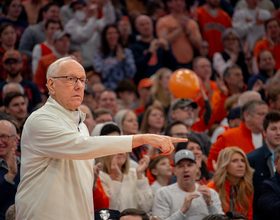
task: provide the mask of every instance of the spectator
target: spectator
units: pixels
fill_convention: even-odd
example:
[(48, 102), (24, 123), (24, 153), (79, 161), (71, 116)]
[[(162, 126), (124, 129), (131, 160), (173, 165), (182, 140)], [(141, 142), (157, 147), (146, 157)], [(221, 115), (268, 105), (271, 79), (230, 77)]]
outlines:
[(253, 197), (254, 189), (252, 181), (253, 174), (254, 170), (250, 166), (246, 156), (244, 152), (240, 148), (236, 147), (230, 147), (223, 150), (219, 155), (217, 165), (217, 169), (215, 173), (212, 181), (207, 186), (217, 191), (220, 197), (222, 204), (223, 210), (226, 214), (227, 211), (237, 211), (245, 214), (248, 219), (251, 220), (253, 219), (253, 206), (252, 208), (253, 201)]
[(269, 50), (273, 55), (275, 59), (275, 69), (279, 69), (280, 67), (279, 49), (280, 47), (279, 41), (280, 33), (280, 27), (278, 19), (274, 18), (271, 18), (265, 22), (265, 30), (266, 38), (256, 43), (255, 47), (254, 48), (254, 53), (255, 57), (259, 57), (259, 53), (263, 50)]
[(155, 39), (156, 37), (156, 24), (159, 18), (163, 17), (166, 13), (164, 9), (165, 8), (164, 3), (160, 0), (151, 0), (153, 1), (148, 1), (146, 8), (147, 14), (151, 19), (152, 20), (153, 28), (153, 32)]
[(276, 148), (280, 145), (280, 139), (279, 141), (280, 133), (280, 113), (277, 111), (270, 111), (266, 116), (263, 124), (264, 130), (265, 142), (263, 146), (249, 153), (247, 157), (251, 167), (255, 170), (253, 177), (254, 192), (253, 209), (253, 216), (254, 220), (260, 219), (259, 211), (258, 206), (258, 199), (260, 195), (261, 189), (261, 184), (266, 180), (274, 176), (274, 169), (275, 171), (273, 156), (274, 158), (274, 152)]
[[(172, 50), (177, 60), (179, 68), (187, 68), (191, 69), (191, 63), (194, 56), (194, 50), (199, 48), (202, 38), (197, 24), (194, 20), (190, 18), (185, 15), (186, 4), (184, 0), (171, 0), (172, 5), (171, 14), (166, 16), (159, 19), (156, 26), (156, 30), (158, 38), (163, 38), (167, 40), (171, 45)], [(188, 51), (188, 53), (185, 52)]]
[(170, 220), (175, 219), (186, 219), (192, 220), (197, 219), (201, 219), (209, 214), (223, 214), (221, 204), (218, 193), (213, 190), (214, 189), (209, 189), (205, 186), (200, 186), (195, 182), (197, 167), (195, 157), (191, 151), (187, 150), (179, 150), (175, 155), (175, 162), (174, 173), (177, 177), (177, 183), (162, 188), (157, 191), (155, 197), (152, 212), (153, 216), (157, 216), (162, 219), (166, 219)]
[(35, 74), (39, 61), (42, 57), (51, 53), (54, 51), (54, 43), (52, 39), (53, 34), (58, 30), (61, 29), (61, 25), (59, 21), (53, 20), (48, 20), (45, 25), (44, 27), (44, 31), (46, 35), (46, 40), (43, 42), (39, 44), (36, 44), (32, 52), (32, 70), (33, 74)]
[(44, 26), (48, 20), (55, 20), (59, 21), (60, 19), (59, 11), (59, 7), (57, 3), (53, 2), (47, 4), (42, 8), (42, 12), (43, 20), (37, 24), (31, 25), (27, 28), (26, 29), (23, 34), (20, 41), (19, 50), (22, 54), (25, 54), (31, 61), (32, 57), (32, 52), (35, 45), (44, 42), (46, 39), (46, 35), (44, 31)]
[[(92, 68), (92, 60), (94, 53), (100, 45), (100, 37), (102, 32), (106, 25), (114, 23), (116, 21), (114, 8), (110, 0), (103, 1), (103, 17), (100, 19), (98, 19), (98, 10), (96, 2), (92, 4), (90, 1), (86, 2), (86, 7), (83, 6), (84, 2), (81, 0), (71, 3), (74, 14), (74, 18), (69, 21), (65, 26), (65, 30), (71, 35), (71, 49), (77, 50), (81, 52), (83, 57), (83, 66), (86, 70)], [(95, 69), (99, 72), (103, 72), (101, 71)]]
[(162, 107), (158, 106), (151, 105), (145, 110), (142, 123), (141, 124), (140, 132), (143, 134), (147, 133), (154, 134), (159, 134), (165, 130), (167, 122), (166, 117), (166, 115), (164, 110)]
[[(263, 127), (263, 122), (264, 118), (268, 111), (268, 107), (264, 101), (256, 100), (250, 100), (242, 107), (241, 112), (241, 118), (242, 122), (240, 123), (239, 127), (231, 129), (220, 135), (217, 140), (215, 144), (211, 147), (207, 163), (207, 166), (210, 171), (214, 171), (212, 163), (216, 162), (218, 158), (219, 152), (227, 147), (236, 146), (243, 150), (245, 153), (249, 153), (255, 149), (260, 148), (263, 144), (263, 139), (262, 135)], [(240, 137), (238, 138), (232, 138), (234, 137)]]
[(28, 23), (20, 18), (20, 15), (22, 11), (22, 4), (20, 0), (6, 0), (4, 5), (3, 7), (3, 11), (6, 17), (0, 18), (0, 25), (5, 22), (10, 23), (13, 25), (16, 31), (17, 37), (15, 48), (17, 49), (19, 44), (20, 39), (25, 29), (28, 25)]
[(111, 90), (108, 89), (101, 92), (99, 99), (98, 106), (100, 108), (105, 108), (113, 112), (114, 115), (117, 111), (117, 104), (118, 106), (117, 96), (115, 92)]
[(6, 95), (4, 101), (5, 108), (5, 112), (9, 115), (10, 115), (17, 119), (20, 130), (22, 130), (22, 129), (27, 117), (27, 107), (24, 95), (18, 92), (11, 92)]
[(202, 41), (198, 50), (199, 51), (199, 55), (204, 57), (209, 58), (209, 44), (206, 40), (202, 40)]
[(215, 52), (222, 52), (223, 50), (223, 46), (221, 40), (222, 34), (225, 29), (231, 27), (231, 19), (228, 14), (221, 9), (219, 8), (220, 2), (220, 0), (208, 0), (204, 5), (199, 7), (196, 12), (197, 19), (202, 33), (203, 39), (207, 40), (209, 44), (209, 57), (212, 59)]
[(108, 122), (113, 122), (114, 115), (113, 112), (112, 113), (109, 109), (103, 108), (99, 108), (94, 111), (94, 120), (96, 121), (96, 125), (97, 124)]
[[(14, 27), (10, 24), (6, 23), (4, 23), (0, 25), (0, 40), (1, 44), (0, 49), (0, 81), (6, 79), (7, 75), (6, 71), (3, 68), (3, 58), (4, 54), (7, 50), (14, 49), (15, 49), (16, 37), (16, 31)], [(22, 71), (22, 77), (25, 79), (32, 79), (32, 73), (31, 71), (29, 62), (26, 56), (24, 55), (22, 55), (23, 68)]]
[(86, 88), (85, 86), (84, 93), (83, 103), (89, 106), (89, 108), (92, 108), (90, 109), (95, 110), (97, 108), (97, 104), (95, 100), (95, 93), (87, 86)]
[(194, 125), (195, 121), (195, 110), (197, 107), (197, 103), (193, 102), (193, 100), (191, 99), (177, 99), (172, 105), (170, 109), (170, 114), (174, 122), (179, 121), (183, 123), (187, 127), (187, 131), (189, 132), (191, 136), (195, 138), (200, 142), (200, 146), (202, 147), (202, 151), (204, 155), (208, 156), (211, 145), (209, 136), (204, 132), (197, 132), (192, 130), (192, 126)]
[[(275, 11), (275, 7), (273, 3), (273, 1), (267, 0), (258, 0), (257, 3), (257, 7), (261, 9), (269, 10), (272, 15)], [(243, 8), (247, 8), (248, 6), (247, 1), (245, 0), (240, 0), (240, 2), (239, 0), (235, 6), (234, 10), (236, 11)]]
[(268, 94), (267, 101), (269, 108), (270, 112), (272, 110), (276, 110), (280, 111), (280, 88), (278, 87), (273, 87), (273, 88), (269, 90)]
[(268, 10), (260, 9), (258, 6), (258, 1), (254, 0), (253, 1), (249, 0), (246, 0), (248, 6), (235, 11), (233, 15), (232, 21), (232, 25), (233, 27), (237, 32), (241, 39), (244, 39), (243, 44), (244, 46), (245, 42), (249, 42), (250, 44), (250, 51), (253, 51), (255, 44), (259, 38), (265, 34), (264, 24), (266, 20), (270, 19), (271, 15), (269, 11)]
[(136, 101), (137, 96), (136, 95), (136, 87), (134, 83), (133, 83), (129, 80), (123, 80), (119, 82), (117, 88), (116, 87), (116, 92), (118, 96), (118, 110), (124, 109), (131, 108), (131, 104), (132, 106)]
[(98, 83), (96, 83), (91, 86), (91, 88), (95, 94), (95, 99), (97, 103), (98, 103), (100, 96), (100, 95), (105, 89), (104, 85), (100, 82)]
[[(68, 56), (68, 54), (70, 43), (70, 35), (67, 33), (60, 30), (58, 30), (53, 34), (52, 38), (54, 45), (54, 49), (53, 53), (50, 54), (43, 57), (39, 60), (38, 66), (35, 73), (33, 81), (36, 83), (43, 96), (47, 96), (48, 90), (46, 86), (47, 81), (46, 76), (47, 70), (50, 65), (52, 63), (60, 58)], [(45, 98), (42, 99), (45, 100)]]
[(28, 111), (30, 114), (33, 108), (41, 106), (42, 102), (39, 89), (38, 88), (36, 84), (28, 80), (24, 79), (23, 79), (22, 75), (23, 63), (21, 55), (18, 50), (9, 50), (5, 52), (3, 59), (3, 68), (7, 74), (7, 78), (4, 80), (0, 82), (0, 89), (2, 98), (0, 100), (0, 106), (4, 106), (4, 100), (3, 87), (7, 84), (12, 82), (21, 84), (25, 91), (28, 97)]
[(135, 219), (139, 220), (140, 219), (136, 217), (139, 217), (142, 219), (140, 220), (144, 220), (149, 220), (149, 219), (148, 215), (144, 212), (137, 209), (133, 209), (129, 208), (130, 209), (126, 209), (121, 212), (119, 219), (122, 220), (128, 220)]
[(95, 120), (94, 120), (92, 112), (88, 106), (84, 104), (83, 104), (79, 107), (82, 112), (86, 114), (86, 119), (85, 117), (84, 123), (87, 127), (89, 132), (90, 135), (93, 130), (96, 124)]
[[(101, 74), (93, 70), (91, 70), (87, 72), (86, 73), (87, 78), (89, 81), (87, 85), (87, 87), (91, 88), (94, 84), (101, 83)], [(74, 51), (70, 51), (69, 54), (71, 54), (71, 52), (76, 58), (81, 60), (82, 58), (82, 56), (80, 52), (74, 50)], [(78, 62), (81, 64), (82, 64), (82, 62)], [(74, 52), (74, 55), (73, 53)]]
[(270, 51), (266, 50), (262, 50), (258, 55), (258, 61), (260, 70), (259, 74), (255, 75), (254, 75), (249, 79), (248, 84), (248, 90), (253, 90), (259, 92), (260, 92), (261, 95), (263, 100), (265, 100), (265, 94), (263, 88), (265, 83), (269, 78), (273, 77), (276, 71), (275, 69), (275, 67), (276, 69), (274, 56)]
[(135, 76), (135, 81), (137, 85), (141, 79), (147, 78), (154, 74), (158, 70), (163, 67), (166, 67), (174, 70), (177, 66), (177, 61), (173, 54), (168, 42), (164, 38), (157, 39), (154, 37), (153, 32), (152, 19), (145, 15), (141, 15), (136, 19), (135, 24), (136, 28), (141, 36), (141, 40), (136, 41), (131, 47), (134, 57), (137, 68), (137, 72)]
[(11, 122), (3, 119), (0, 122), (0, 146), (2, 150), (0, 152), (0, 189), (1, 193), (0, 204), (0, 219), (3, 220), (5, 219), (6, 212), (11, 205), (15, 203), (15, 196), (17, 191), (17, 187), (20, 181), (20, 159), (15, 155), (15, 151), (16, 151), (19, 138), (17, 134), (15, 125)]
[(136, 69), (134, 60), (133, 55), (130, 49), (121, 47), (120, 41), (121, 43), (120, 37), (120, 33), (115, 25), (107, 25), (104, 29), (102, 33), (101, 45), (100, 49), (95, 51), (93, 62), (94, 69), (98, 72), (102, 72), (102, 82), (106, 88), (111, 89), (115, 89), (118, 82), (124, 79), (131, 79), (136, 74)]
[[(27, 15), (28, 23), (30, 25), (34, 25), (38, 23), (39, 19), (40, 13), (44, 7), (49, 1), (41, 0), (26, 0), (22, 3), (23, 5)], [(56, 11), (55, 13), (57, 13)]]
[(222, 39), (221, 39), (224, 47), (224, 51), (220, 53), (215, 53), (213, 59), (213, 65), (215, 70), (217, 71), (221, 78), (226, 69), (234, 65), (238, 65), (242, 70), (244, 81), (246, 83), (247, 83), (250, 76), (251, 75), (258, 73), (258, 68), (255, 57), (251, 56), (249, 45), (248, 43), (244, 46), (244, 50), (240, 50), (240, 39), (236, 31), (232, 28), (228, 28), (223, 32)]

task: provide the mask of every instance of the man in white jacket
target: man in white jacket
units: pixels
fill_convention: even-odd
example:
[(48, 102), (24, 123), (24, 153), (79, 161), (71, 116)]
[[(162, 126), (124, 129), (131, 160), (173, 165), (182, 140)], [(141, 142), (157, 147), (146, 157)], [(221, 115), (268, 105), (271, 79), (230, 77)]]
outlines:
[(114, 23), (116, 19), (115, 12), (114, 8), (110, 0), (103, 0), (103, 17), (98, 20), (98, 7), (96, 4), (92, 4), (88, 0), (86, 7), (82, 10), (76, 10), (75, 8), (74, 14), (74, 18), (69, 21), (65, 26), (65, 31), (71, 35), (71, 45), (70, 50), (77, 50), (81, 52), (83, 57), (83, 65), (85, 69), (92, 68), (92, 62), (94, 51), (99, 48), (100, 44), (100, 39), (101, 33), (106, 25)]
[(16, 220), (29, 220), (33, 219), (48, 220), (94, 220), (92, 191), (93, 187), (93, 168), (94, 162), (93, 158), (114, 154), (126, 152), (130, 152), (132, 148), (146, 143), (161, 149), (164, 153), (171, 153), (173, 149), (172, 142), (178, 142), (183, 140), (154, 135), (114, 136), (90, 137), (86, 126), (83, 122), (85, 118), (85, 114), (80, 111), (79, 107), (83, 99), (83, 93), (86, 82), (86, 76), (83, 67), (76, 61), (69, 57), (59, 59), (50, 65), (47, 74), (47, 83), (50, 94), (50, 96), (45, 105), (31, 115), (27, 120), (24, 126), (21, 141), (22, 156), (21, 167), (21, 179), (16, 197)]

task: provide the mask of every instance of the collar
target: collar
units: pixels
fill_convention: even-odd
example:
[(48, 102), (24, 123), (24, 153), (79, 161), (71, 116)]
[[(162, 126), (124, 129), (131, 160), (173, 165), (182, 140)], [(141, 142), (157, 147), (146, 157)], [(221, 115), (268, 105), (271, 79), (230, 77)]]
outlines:
[[(5, 169), (8, 170), (9, 170), (8, 166), (6, 162), (3, 158), (0, 158), (0, 167)], [(21, 165), (19, 164), (21, 163), (19, 158), (17, 155), (16, 157), (16, 161), (17, 165)]]
[[(269, 76), (268, 76), (266, 71), (261, 69), (260, 70), (259, 74), (265, 76), (263, 77), (269, 78)], [(275, 74), (277, 70), (275, 68), (274, 70), (274, 74)]]
[(243, 134), (245, 134), (245, 136), (250, 136), (252, 139), (252, 134), (251, 130), (247, 127), (243, 121), (242, 121), (239, 126), (239, 127)]
[(264, 143), (263, 148), (263, 154), (265, 159), (266, 159), (272, 155), (271, 151), (268, 147), (266, 143)]

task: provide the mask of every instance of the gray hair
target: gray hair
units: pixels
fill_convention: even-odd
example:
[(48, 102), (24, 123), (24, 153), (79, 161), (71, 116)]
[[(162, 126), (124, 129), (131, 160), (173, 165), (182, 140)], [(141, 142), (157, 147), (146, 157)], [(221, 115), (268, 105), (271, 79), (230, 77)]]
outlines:
[(52, 77), (57, 76), (59, 71), (60, 71), (61, 66), (65, 63), (71, 61), (71, 62), (75, 62), (80, 65), (77, 61), (72, 58), (73, 57), (67, 56), (69, 57), (64, 57), (57, 60), (50, 65), (47, 71), (47, 72), (46, 76), (47, 80)]
[[(13, 82), (11, 82), (9, 83), (5, 85), (4, 85), (3, 89), (3, 93), (4, 97), (8, 94), (7, 93), (14, 91), (18, 91), (19, 92), (23, 95), (24, 95), (24, 89), (21, 84)], [(13, 91), (8, 91), (8, 90), (12, 90)]]
[(243, 107), (242, 105), (241, 112), (241, 118), (243, 122), (244, 120), (244, 112), (248, 112), (250, 115), (254, 115), (253, 114), (255, 111), (256, 106), (263, 105), (268, 105), (262, 100), (253, 100), (255, 99), (251, 100), (245, 103)]
[[(260, 93), (256, 92), (257, 91), (253, 91), (249, 90), (251, 91), (246, 91), (241, 94), (238, 99), (238, 106), (242, 107), (243, 106), (249, 101), (253, 99), (253, 95), (254, 96), (254, 100), (262, 100), (261, 97)], [(259, 99), (256, 99), (255, 96), (259, 97)]]
[(265, 85), (266, 90), (268, 90), (270, 87), (270, 85), (275, 83), (280, 84), (280, 78), (276, 77), (272, 77), (268, 79), (267, 78)]
[(274, 162), (278, 161), (280, 156), (280, 146), (278, 146), (274, 151)]
[(240, 38), (237, 32), (232, 28), (227, 28), (227, 30), (226, 28), (222, 34), (221, 41), (223, 42), (228, 35), (231, 34), (235, 35), (240, 41)]

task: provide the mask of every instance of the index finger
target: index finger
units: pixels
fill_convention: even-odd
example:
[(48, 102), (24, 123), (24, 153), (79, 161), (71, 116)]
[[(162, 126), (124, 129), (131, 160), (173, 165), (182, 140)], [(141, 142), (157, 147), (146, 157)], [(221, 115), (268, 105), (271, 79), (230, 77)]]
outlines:
[(172, 137), (170, 138), (172, 142), (172, 143), (185, 142), (189, 141), (188, 140), (187, 138), (176, 138)]

